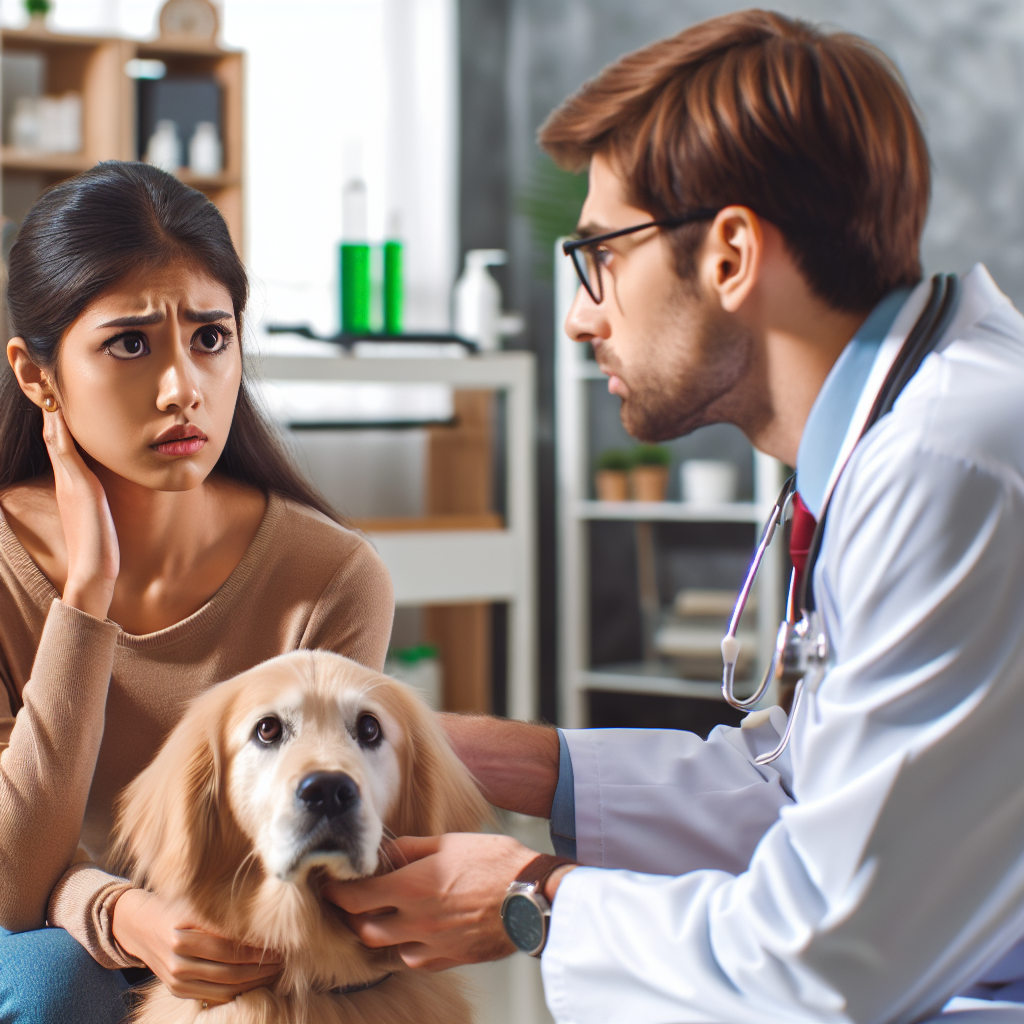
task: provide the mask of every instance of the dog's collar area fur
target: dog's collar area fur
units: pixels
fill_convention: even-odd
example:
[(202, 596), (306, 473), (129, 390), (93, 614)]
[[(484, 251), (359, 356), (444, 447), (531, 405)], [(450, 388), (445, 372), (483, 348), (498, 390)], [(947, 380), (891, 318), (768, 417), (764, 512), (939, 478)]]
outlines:
[(329, 990), (329, 995), (344, 995), (368, 990), (376, 987), (382, 984), (394, 976), (394, 972), (389, 972), (380, 978), (364, 983), (345, 986), (339, 986)]

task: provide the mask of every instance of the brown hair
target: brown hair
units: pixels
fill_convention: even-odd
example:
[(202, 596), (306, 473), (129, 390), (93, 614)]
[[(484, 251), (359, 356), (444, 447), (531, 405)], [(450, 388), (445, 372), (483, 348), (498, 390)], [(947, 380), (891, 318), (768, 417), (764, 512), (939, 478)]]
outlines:
[[(586, 84), (549, 116), (539, 133), (539, 142), (561, 167), (581, 171), (597, 152), (610, 158), (627, 183), (631, 203), (662, 219), (699, 208), (744, 205), (783, 231), (789, 249), (811, 288), (833, 308), (854, 312), (868, 310), (893, 288), (915, 284), (922, 276), (918, 249), (930, 193), (929, 156), (912, 101), (895, 66), (879, 49), (854, 34), (824, 32), (807, 23), (762, 10), (749, 10), (711, 19), (619, 59)], [(692, 274), (694, 255), (707, 230), (707, 223), (676, 228), (678, 271), (684, 279)]]
[[(38, 198), (24, 219), (11, 252), (7, 296), (11, 330), (22, 337), (35, 365), (56, 372), (62, 338), (73, 322), (92, 300), (137, 268), (164, 265), (179, 258), (193, 263), (226, 287), (231, 296), (241, 344), (241, 329), (248, 293), (248, 279), (219, 211), (207, 198), (169, 174), (142, 163), (108, 161), (50, 188)], [(267, 492), (275, 492), (309, 506), (340, 523), (344, 521), (294, 467), (280, 435), (262, 415), (253, 392), (246, 363), (227, 440), (215, 470)], [(0, 490), (49, 470), (50, 463), (42, 436), (42, 411), (24, 395), (6, 359), (0, 359)]]

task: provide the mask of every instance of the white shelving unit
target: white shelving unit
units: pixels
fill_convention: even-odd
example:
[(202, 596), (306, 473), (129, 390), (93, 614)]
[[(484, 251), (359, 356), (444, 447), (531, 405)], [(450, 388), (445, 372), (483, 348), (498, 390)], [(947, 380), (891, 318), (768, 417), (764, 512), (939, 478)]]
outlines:
[[(715, 505), (698, 505), (682, 502), (607, 502), (588, 500), (591, 471), (587, 429), (587, 386), (590, 381), (605, 379), (593, 362), (587, 359), (586, 347), (574, 342), (564, 333), (563, 323), (579, 286), (575, 271), (556, 243), (555, 262), (556, 413), (559, 550), (559, 724), (573, 728), (588, 726), (587, 690), (605, 690), (721, 700), (719, 683), (671, 677), (656, 663), (590, 667), (588, 529), (593, 520), (615, 520), (648, 523), (659, 522), (764, 523), (783, 482), (781, 463), (755, 452), (754, 467), (754, 501)], [(763, 673), (769, 663), (782, 613), (783, 549), (777, 538), (762, 564), (757, 583), (757, 653), (754, 672)]]
[(505, 392), (507, 413), (506, 506), (503, 528), (470, 530), (414, 529), (369, 534), (393, 579), (396, 604), (409, 606), (469, 602), (508, 602), (509, 659), (506, 707), (509, 717), (532, 720), (538, 715), (536, 656), (535, 499), (534, 436), (535, 408), (535, 362), (531, 352), (501, 352), (461, 358), (368, 358), (349, 356), (263, 356), (257, 359), (258, 374), (266, 381), (413, 383), (435, 382), (466, 389), (493, 389)]

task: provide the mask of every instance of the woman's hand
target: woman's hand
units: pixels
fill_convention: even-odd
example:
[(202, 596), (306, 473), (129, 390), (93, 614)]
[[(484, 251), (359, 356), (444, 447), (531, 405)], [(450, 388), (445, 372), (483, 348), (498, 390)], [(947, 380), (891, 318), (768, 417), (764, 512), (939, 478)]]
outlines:
[(282, 958), (275, 952), (242, 945), (211, 932), (192, 914), (179, 904), (169, 903), (157, 895), (140, 889), (131, 889), (122, 894), (115, 904), (112, 926), (114, 936), (123, 949), (144, 962), (177, 998), (201, 1000), (211, 1005), (226, 1003), (242, 993), (266, 984), (282, 970)]
[(104, 489), (100, 481), (84, 462), (59, 408), (52, 412), (44, 411), (43, 436), (53, 468), (57, 501), (68, 554), (67, 578), (62, 598), (64, 603), (104, 620), (109, 610), (119, 569), (119, 550), (116, 532)]

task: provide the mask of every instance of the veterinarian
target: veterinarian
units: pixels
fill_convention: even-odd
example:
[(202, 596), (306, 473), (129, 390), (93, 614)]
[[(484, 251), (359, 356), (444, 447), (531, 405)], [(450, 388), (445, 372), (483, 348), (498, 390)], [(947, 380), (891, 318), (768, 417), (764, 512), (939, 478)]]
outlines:
[[(711, 20), (619, 60), (562, 105), (541, 129), (540, 142), (563, 168), (589, 167), (589, 192), (580, 218), (581, 287), (565, 324), (571, 337), (591, 346), (630, 433), (649, 442), (672, 438), (714, 422), (734, 422), (758, 449), (796, 467), (798, 533), (810, 538), (826, 516), (802, 605), (817, 626), (789, 742), (773, 761), (788, 724), (782, 709), (751, 715), (745, 728), (717, 728), (706, 742), (683, 731), (587, 730), (556, 732), (520, 723), (450, 717), (445, 721), (454, 745), (494, 804), (551, 819), (555, 845), (580, 865), (544, 861), (507, 836), (455, 835), (399, 841), (408, 865), (385, 877), (337, 886), (332, 892), (366, 945), (397, 945), (409, 965), (432, 968), (502, 956), (517, 947), (541, 954), (547, 1003), (558, 1022), (783, 1022), (1024, 1021), (1024, 695), (1024, 321), (980, 264), (958, 279), (923, 280), (918, 248), (929, 199), (929, 155), (910, 99), (892, 64), (866, 41), (756, 10)], [(500, 914), (510, 889), (517, 912)], [(910, 358), (923, 337), (920, 366)]]
[(110, 161), (45, 192), (25, 217), (11, 252), (8, 297), (13, 330), (0, 385), (0, 1020), (86, 1024), (119, 1022), (127, 1010), (125, 969), (149, 967), (175, 994), (217, 1005), (274, 977), (282, 968), (275, 952), (241, 947), (206, 928), (194, 913), (126, 882), (106, 861), (116, 795), (151, 760), (192, 699), (213, 684), (276, 655), (300, 648), (333, 650), (380, 671), (387, 648), (394, 606), (388, 573), (366, 540), (345, 527), (290, 463), (273, 430), (261, 419), (242, 371), (242, 328), (248, 290), (246, 274), (218, 210), (202, 194), (148, 165)]

